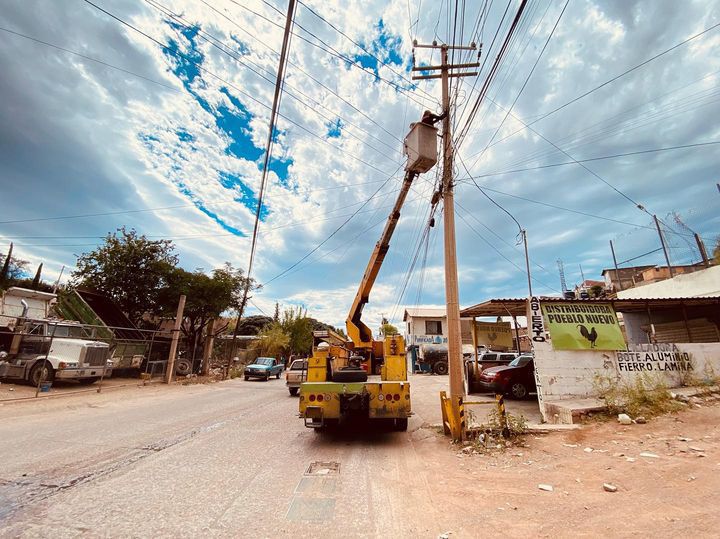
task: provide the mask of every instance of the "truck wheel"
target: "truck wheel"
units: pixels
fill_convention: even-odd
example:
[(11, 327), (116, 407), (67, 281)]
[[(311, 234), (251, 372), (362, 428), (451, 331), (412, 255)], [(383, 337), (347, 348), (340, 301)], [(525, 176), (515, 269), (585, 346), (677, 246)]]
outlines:
[(402, 432), (407, 431), (408, 425), (408, 418), (396, 418), (394, 422), (394, 430)]
[(279, 379), (280, 375), (280, 372), (276, 373), (276, 379)]
[(298, 389), (300, 388), (294, 387), (290, 387), (289, 389), (288, 387), (289, 393), (292, 396), (296, 396), (298, 393)]
[(270, 376), (269, 374), (265, 374), (265, 378), (263, 379), (267, 382), (268, 381)]
[(39, 384), (42, 376), (44, 376), (44, 381), (48, 382), (52, 382), (54, 380), (55, 374), (54, 370), (51, 365), (51, 364), (45, 361), (38, 361), (32, 368), (29, 375), (29, 382), (35, 386)]
[(433, 366), (433, 372), (438, 375), (447, 375), (448, 373), (448, 363), (443, 361), (437, 361)]
[(246, 375), (247, 376), (244, 376), (245, 381), (249, 381), (250, 377)]

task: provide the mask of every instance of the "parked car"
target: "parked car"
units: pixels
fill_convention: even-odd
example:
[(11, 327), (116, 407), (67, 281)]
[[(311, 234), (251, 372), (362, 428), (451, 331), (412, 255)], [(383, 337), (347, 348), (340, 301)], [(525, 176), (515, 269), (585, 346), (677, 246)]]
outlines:
[(487, 369), (500, 366), (506, 366), (512, 362), (519, 354), (513, 352), (486, 351), (479, 354), (477, 366), (476, 367), (474, 357), (464, 357), (465, 365), (464, 371), (466, 384), (466, 392), (470, 394), (485, 390), (481, 387), (480, 380), (481, 374)]
[(307, 359), (295, 359), (292, 363), (286, 373), (286, 385), (291, 396), (297, 395), (302, 382), (306, 381), (307, 377)]
[(533, 357), (529, 355), (521, 355), (516, 358), (507, 365), (492, 367), (484, 370), (480, 376), (479, 385), (482, 390), (511, 396), (517, 399), (523, 399), (536, 390)]
[(252, 378), (260, 378), (267, 381), (273, 375), (277, 378), (279, 378), (283, 368), (282, 362), (281, 361), (271, 357), (258, 357), (253, 363), (246, 366), (244, 370), (244, 377), (246, 381)]

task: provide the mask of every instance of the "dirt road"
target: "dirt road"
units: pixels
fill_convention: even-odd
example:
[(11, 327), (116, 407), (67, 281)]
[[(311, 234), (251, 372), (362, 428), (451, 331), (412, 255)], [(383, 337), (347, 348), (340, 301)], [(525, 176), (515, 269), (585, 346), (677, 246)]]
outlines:
[[(296, 415), (297, 399), (289, 397), (281, 381), (264, 382), (235, 381), (204, 386), (152, 387), (29, 404), (0, 406), (0, 537), (198, 537), (434, 537), (450, 531), (449, 537), (476, 537), (498, 534), (515, 537), (642, 536), (716, 536), (720, 520), (715, 509), (720, 481), (719, 427), (720, 407), (708, 406), (641, 425), (598, 424), (579, 431), (527, 437), (527, 447), (512, 448), (496, 455), (465, 455), (429, 426), (439, 421), (437, 389), (439, 377), (413, 377), (415, 412), (408, 433), (342, 434), (319, 435), (303, 427)], [(619, 487), (615, 494), (603, 491), (606, 481)], [(553, 485), (552, 493), (537, 489), (540, 483)], [(644, 451), (657, 457), (640, 457)]]

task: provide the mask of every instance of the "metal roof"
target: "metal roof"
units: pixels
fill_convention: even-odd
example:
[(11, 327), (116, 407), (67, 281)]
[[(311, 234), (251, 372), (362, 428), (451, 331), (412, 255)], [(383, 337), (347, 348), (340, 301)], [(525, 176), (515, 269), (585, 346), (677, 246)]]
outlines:
[[(556, 297), (542, 297), (538, 298), (541, 302), (585, 304), (590, 303), (611, 303), (617, 312), (645, 312), (649, 309), (656, 310), (675, 308), (683, 306), (689, 307), (693, 306), (714, 305), (720, 306), (720, 296), (709, 296), (705, 297), (652, 298), (615, 299), (605, 298), (575, 299), (567, 299)], [(518, 316), (526, 316), (526, 306), (527, 298), (502, 298), (498, 299), (491, 299), (473, 306), (461, 310), (459, 314), (463, 317)]]
[(442, 308), (406, 308), (403, 317), (403, 321), (407, 321), (408, 317), (446, 317), (446, 309)]

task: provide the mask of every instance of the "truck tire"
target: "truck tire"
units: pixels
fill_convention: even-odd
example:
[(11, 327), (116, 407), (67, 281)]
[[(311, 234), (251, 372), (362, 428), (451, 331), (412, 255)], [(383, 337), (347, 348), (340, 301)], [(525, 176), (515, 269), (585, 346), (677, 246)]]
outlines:
[(175, 372), (176, 376), (186, 376), (192, 373), (192, 362), (189, 360), (184, 358), (180, 358), (175, 365)]
[(332, 381), (338, 383), (350, 383), (367, 382), (368, 378), (368, 374), (364, 369), (345, 367), (337, 371), (334, 371), (332, 375)]
[(288, 387), (289, 393), (292, 396), (296, 396), (298, 393), (298, 389), (300, 388), (294, 387), (290, 387), (289, 389)]
[(434, 363), (433, 368), (433, 372), (438, 375), (447, 375), (448, 373), (448, 363), (445, 361), (438, 361)]
[(264, 381), (268, 382), (267, 381), (269, 380), (270, 374), (268, 373), (266, 373), (264, 379)]
[(280, 375), (280, 372), (276, 373), (276, 379), (279, 379)]
[(44, 382), (52, 382), (55, 376), (55, 372), (50, 363), (45, 361), (37, 361), (33, 366), (30, 371), (28, 380), (31, 384), (35, 386), (39, 385), (41, 376), (43, 375), (43, 371), (45, 371), (44, 378)]

